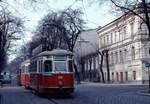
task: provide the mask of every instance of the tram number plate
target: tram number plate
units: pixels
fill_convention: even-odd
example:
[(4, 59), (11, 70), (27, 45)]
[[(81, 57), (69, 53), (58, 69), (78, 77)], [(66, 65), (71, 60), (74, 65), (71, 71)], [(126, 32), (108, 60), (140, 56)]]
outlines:
[(63, 76), (58, 76), (58, 79), (63, 79)]

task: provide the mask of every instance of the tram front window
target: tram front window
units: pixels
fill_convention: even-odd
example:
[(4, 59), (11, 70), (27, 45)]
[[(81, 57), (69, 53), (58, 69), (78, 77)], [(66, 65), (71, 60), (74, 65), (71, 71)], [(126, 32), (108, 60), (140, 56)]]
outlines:
[(65, 65), (67, 65), (66, 62), (67, 61), (55, 61), (55, 71), (66, 71), (67, 66)]
[(44, 71), (45, 72), (51, 72), (52, 70), (52, 61), (48, 60), (47, 59), (44, 63), (44, 68), (45, 66)]

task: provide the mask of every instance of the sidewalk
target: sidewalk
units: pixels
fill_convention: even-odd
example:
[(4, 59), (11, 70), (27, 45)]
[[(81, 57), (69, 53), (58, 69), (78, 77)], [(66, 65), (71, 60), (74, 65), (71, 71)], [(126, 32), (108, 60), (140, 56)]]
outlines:
[(82, 86), (82, 84), (95, 85), (107, 85), (111, 86), (109, 85), (114, 86), (126, 86), (135, 85), (144, 86), (148, 86), (148, 84), (144, 84), (134, 83), (108, 83), (96, 82), (82, 81), (81, 80), (80, 84), (78, 84), (77, 83), (77, 81), (73, 82), (77, 85), (80, 85), (81, 84)]

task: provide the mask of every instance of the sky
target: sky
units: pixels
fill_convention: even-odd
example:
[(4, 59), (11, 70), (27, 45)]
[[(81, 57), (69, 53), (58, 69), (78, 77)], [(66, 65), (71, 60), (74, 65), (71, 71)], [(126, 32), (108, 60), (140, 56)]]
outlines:
[[(50, 2), (42, 3), (32, 3), (27, 1), (29, 0), (7, 0), (9, 5), (8, 6), (9, 10), (14, 14), (19, 17), (23, 18), (23, 20), (25, 23), (25, 36), (24, 34), (22, 40), (20, 40), (20, 43), (24, 44), (25, 43), (28, 41), (30, 41), (32, 36), (33, 36), (33, 32), (35, 32), (37, 26), (39, 21), (50, 11), (57, 11), (65, 9), (69, 7), (72, 8), (80, 8), (83, 12), (83, 18), (87, 24), (86, 23), (86, 28), (89, 29), (97, 28), (97, 27), (106, 25), (107, 24), (112, 21), (116, 18), (114, 15), (115, 14), (110, 13), (110, 4), (106, 4), (106, 3), (102, 5), (98, 5), (98, 3), (96, 2), (91, 5), (91, 7), (87, 0), (47, 0)], [(19, 46), (20, 45), (16, 46), (19, 47)], [(92, 0), (94, 1), (96, 0)]]

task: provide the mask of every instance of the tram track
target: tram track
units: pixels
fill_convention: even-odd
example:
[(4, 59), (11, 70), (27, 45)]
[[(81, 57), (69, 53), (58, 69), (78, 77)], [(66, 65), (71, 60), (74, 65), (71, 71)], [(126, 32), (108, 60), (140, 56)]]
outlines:
[(53, 103), (51, 104), (61, 104), (57, 102), (49, 96), (46, 96), (47, 98), (51, 103), (49, 104)]
[[(41, 97), (47, 99), (50, 103), (48, 104), (61, 104), (57, 102), (54, 100), (54, 98), (53, 100), (51, 96), (47, 95), (41, 95), (36, 92), (32, 93), (34, 92), (31, 93), (34, 94), (36, 96)], [(34, 98), (30, 98), (32, 97), (29, 98), (32, 99), (32, 102)], [(35, 101), (34, 104), (36, 104)]]
[(61, 104), (52, 99), (47, 99), (50, 101), (54, 104)]

